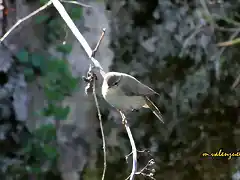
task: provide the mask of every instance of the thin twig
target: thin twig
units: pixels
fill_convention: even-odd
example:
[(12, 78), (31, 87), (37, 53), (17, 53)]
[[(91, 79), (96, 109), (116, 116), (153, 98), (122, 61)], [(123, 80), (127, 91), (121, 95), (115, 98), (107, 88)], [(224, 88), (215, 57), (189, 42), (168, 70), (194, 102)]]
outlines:
[[(150, 159), (146, 165), (139, 171), (135, 173), (137, 175), (141, 175), (150, 177), (151, 179), (156, 179), (154, 178), (153, 177), (153, 171), (149, 174), (144, 173), (145, 170), (149, 170), (149, 167), (153, 165), (154, 163), (155, 165), (155, 163), (154, 159)], [(152, 156), (149, 151), (150, 150), (143, 150), (141, 151), (137, 150), (137, 152), (141, 152), (142, 153), (147, 151), (151, 156)], [(124, 180), (128, 180), (129, 179), (131, 175), (130, 175)], [(128, 156), (132, 154), (131, 152)], [(151, 173), (151, 177), (150, 176)]]
[[(150, 151), (147, 149), (143, 150), (137, 150), (137, 152), (141, 153), (148, 152), (150, 155)], [(126, 161), (130, 155), (131, 156), (133, 152), (129, 153), (129, 154), (125, 156)]]
[(3, 42), (6, 37), (18, 26), (23, 22), (27, 20), (37, 14), (45, 9), (51, 5), (53, 3), (50, 1), (48, 2), (44, 5), (39, 8), (31, 13), (25, 17), (17, 21), (4, 35), (0, 40), (0, 42)]
[(132, 169), (130, 177), (130, 180), (133, 180), (134, 178), (135, 173), (136, 175), (137, 169), (137, 152), (136, 147), (131, 131), (129, 126), (127, 122), (127, 120), (124, 114), (120, 111), (119, 111), (122, 118), (122, 122), (126, 122), (124, 124), (131, 144), (132, 150), (133, 162)]
[[(103, 144), (104, 161), (104, 167), (102, 176), (102, 180), (104, 180), (106, 172), (107, 167), (106, 150), (106, 146), (105, 137), (104, 133), (102, 120), (101, 116), (100, 107), (97, 99), (96, 92), (96, 76), (94, 73), (93, 78), (93, 93), (94, 97), (97, 110), (98, 114), (99, 121), (102, 138)], [(102, 32), (101, 36), (97, 44), (92, 53), (91, 58), (94, 57), (97, 51), (98, 50), (102, 40), (105, 34), (106, 29), (103, 29)]]
[(104, 27), (102, 30), (102, 33), (100, 38), (96, 46), (92, 52), (92, 53), (91, 57), (95, 57), (95, 55), (100, 45), (105, 34), (106, 29)]
[(96, 79), (94, 76), (93, 85), (93, 93), (95, 101), (95, 102), (97, 109), (98, 115), (100, 126), (102, 138), (103, 144), (104, 161), (104, 167), (102, 176), (102, 180), (104, 180), (107, 166), (106, 159), (106, 147), (105, 138), (104, 134), (102, 121), (101, 116), (100, 107), (97, 99), (96, 92), (96, 86), (95, 88), (96, 81), (95, 83)]
[(228, 41), (217, 43), (217, 46), (223, 47), (226, 46), (230, 46), (235, 45), (240, 43), (240, 38), (238, 38)]
[[(219, 52), (215, 55), (211, 57), (211, 60), (213, 60), (220, 57), (223, 53), (227, 47), (228, 46), (223, 46)], [(231, 88), (232, 89), (233, 89), (238, 85), (240, 81), (239, 77), (240, 75), (239, 75), (232, 85)], [(237, 36), (240, 32), (240, 29), (237, 30), (239, 31), (234, 32), (231, 36), (229, 40), (230, 41), (237, 37)]]
[(139, 171), (134, 174), (140, 174), (144, 172), (144, 170), (145, 170), (150, 166), (153, 164), (154, 164), (154, 159), (150, 159), (146, 165)]
[(79, 2), (75, 1), (59, 0), (62, 1), (60, 2), (67, 3), (74, 4), (84, 7), (88, 8), (92, 8), (92, 6)]
[[(220, 51), (217, 52), (217, 54), (211, 57), (211, 60), (213, 60), (217, 57), (220, 57), (227, 47), (228, 46), (223, 46), (225, 47), (222, 47)], [(237, 36), (240, 32), (240, 28), (239, 27), (238, 31), (234, 32), (230, 37), (229, 41), (230, 41), (237, 37)]]

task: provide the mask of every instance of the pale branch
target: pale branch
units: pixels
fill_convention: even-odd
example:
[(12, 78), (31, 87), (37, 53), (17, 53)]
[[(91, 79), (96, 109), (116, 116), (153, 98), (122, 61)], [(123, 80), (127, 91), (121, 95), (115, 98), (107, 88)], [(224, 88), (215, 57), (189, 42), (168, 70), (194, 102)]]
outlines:
[(7, 36), (18, 26), (23, 22), (27, 20), (37, 14), (45, 9), (51, 5), (53, 3), (50, 1), (48, 2), (44, 5), (39, 8), (23, 18), (19, 19), (7, 32), (2, 36), (4, 37), (1, 37), (0, 42), (2, 43)]
[(123, 114), (120, 110), (119, 112), (122, 118), (122, 122), (124, 122), (124, 125), (126, 130), (131, 144), (132, 150), (132, 155), (133, 159), (132, 164), (133, 162), (132, 166), (132, 170), (130, 176), (130, 180), (134, 180), (134, 177), (137, 171), (137, 151), (136, 147), (131, 131), (129, 126), (127, 122), (127, 120), (124, 114), (124, 112)]
[(106, 29), (104, 27), (102, 30), (102, 33), (100, 38), (96, 46), (92, 52), (92, 53), (91, 57), (95, 57), (95, 55), (102, 41), (105, 34)]
[[(23, 22), (27, 20), (33, 16), (37, 14), (48, 7), (52, 4), (53, 4), (67, 25), (80, 43), (84, 49), (88, 56), (91, 60), (93, 62), (94, 66), (100, 69), (100, 73), (103, 77), (105, 74), (105, 72), (104, 72), (102, 67), (98, 61), (94, 58), (92, 56), (92, 50), (85, 39), (79, 31), (74, 23), (59, 0), (50, 0), (50, 1), (25, 17), (17, 21), (4, 35), (0, 40), (0, 42), (3, 42), (4, 39), (18, 26)], [(65, 2), (64, 0), (63, 2)]]
[(240, 43), (240, 38), (238, 38), (228, 41), (217, 43), (217, 46), (223, 47), (226, 46), (230, 46), (235, 45)]
[[(93, 50), (92, 52), (92, 50), (85, 39), (79, 31), (74, 23), (68, 14), (63, 6), (59, 1), (60, 0), (50, 0), (54, 3), (53, 4), (58, 11), (61, 16), (65, 22), (71, 30), (75, 36), (81, 44), (89, 57), (95, 66), (96, 67), (98, 67), (102, 76), (104, 77), (105, 73), (102, 67), (98, 61), (92, 57)], [(131, 175), (130, 180), (133, 180), (134, 178), (135, 173), (137, 169), (137, 153), (135, 143), (131, 133), (131, 131), (129, 127), (126, 122), (125, 127), (129, 137), (132, 149), (133, 155), (133, 164), (132, 171)], [(122, 118), (126, 116), (125, 115), (121, 113)]]
[[(142, 153), (146, 152), (150, 153), (150, 151), (146, 149), (144, 150), (137, 150), (138, 153)], [(125, 158), (127, 161), (128, 157), (132, 155), (132, 152), (127, 155), (126, 154)]]
[[(139, 171), (134, 174), (139, 175), (141, 175), (147, 177), (148, 177), (153, 180), (157, 180), (153, 177), (155, 172), (156, 172), (154, 168), (150, 169), (148, 168), (150, 167), (155, 164), (155, 163), (154, 159), (150, 159), (146, 165)], [(145, 173), (145, 171), (150, 171), (150, 173)]]
[(78, 40), (93, 63), (95, 67), (99, 68), (100, 73), (103, 77), (105, 74), (105, 72), (104, 72), (102, 67), (100, 63), (96, 59), (92, 57), (92, 52), (93, 52), (91, 48), (76, 26), (66, 11), (64, 7), (59, 0), (51, 0), (54, 6), (57, 10), (65, 22), (77, 39)]
[[(153, 178), (155, 172), (156, 172), (155, 168), (151, 167), (155, 164), (155, 162), (153, 158), (151, 158), (147, 163), (141, 170), (136, 172), (135, 175), (141, 175), (146, 177), (150, 177), (148, 178), (155, 180), (154, 176)], [(142, 153), (146, 152), (152, 157), (152, 155), (151, 155), (149, 150), (145, 149), (146, 150), (137, 150), (137, 152)], [(126, 156), (126, 161), (127, 159), (131, 154), (132, 156), (132, 152), (130, 153)], [(128, 180), (129, 179), (131, 175), (130, 175), (124, 180)]]
[[(214, 55), (211, 57), (211, 60), (217, 59), (216, 58), (221, 56), (227, 47), (228, 46), (224, 46), (219, 50), (221, 51), (219, 51)], [(235, 31), (230, 37), (229, 41), (230, 41), (236, 38), (240, 32), (240, 29), (237, 30), (239, 31)]]
[[(49, 0), (48, 2), (39, 8), (23, 18), (19, 19), (5, 34), (1, 37), (0, 42), (3, 42), (12, 31), (20, 25), (20, 24), (36, 15), (40, 12), (44, 10), (52, 4), (51, 0), (50, 2)], [(71, 1), (61, 0), (61, 2), (66, 3), (70, 3), (82, 6), (83, 7), (85, 7), (90, 8), (91, 6), (78, 2), (74, 1)]]
[[(18, 26), (23, 22), (27, 20), (33, 16), (37, 14), (48, 7), (52, 4), (53, 4), (67, 25), (80, 43), (96, 68), (99, 68), (100, 73), (104, 78), (105, 73), (100, 63), (93, 57), (92, 56), (94, 52), (90, 47), (85, 39), (79, 31), (74, 23), (59, 0), (51, 0), (41, 7), (28, 15), (25, 17), (17, 21), (8, 31), (0, 40), (1, 44), (5, 38)], [(137, 169), (137, 152), (134, 140), (132, 136), (131, 131), (129, 127), (126, 122), (125, 127), (129, 137), (132, 149), (133, 157), (133, 165), (130, 180), (133, 180)], [(126, 120), (125, 115), (121, 113), (122, 118), (125, 120)]]

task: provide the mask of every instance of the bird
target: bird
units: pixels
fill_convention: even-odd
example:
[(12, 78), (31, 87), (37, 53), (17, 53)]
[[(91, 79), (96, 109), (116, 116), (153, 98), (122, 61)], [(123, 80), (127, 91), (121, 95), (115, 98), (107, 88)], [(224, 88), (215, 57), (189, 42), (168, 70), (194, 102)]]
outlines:
[(121, 112), (123, 111), (123, 112), (131, 110), (138, 110), (141, 108), (149, 108), (162, 123), (164, 123), (163, 117), (160, 111), (154, 103), (150, 100), (149, 96), (157, 94), (158, 96), (159, 94), (152, 89), (146, 85), (142, 83), (134, 77), (128, 74), (119, 72), (109, 72), (104, 75), (103, 79), (102, 88), (102, 95), (105, 100), (112, 106)]

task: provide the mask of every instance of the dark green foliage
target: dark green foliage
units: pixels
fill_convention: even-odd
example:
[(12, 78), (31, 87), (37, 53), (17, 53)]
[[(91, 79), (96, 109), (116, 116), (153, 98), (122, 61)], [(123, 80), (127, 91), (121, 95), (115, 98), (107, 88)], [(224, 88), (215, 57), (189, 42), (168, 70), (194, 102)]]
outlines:
[[(61, 120), (65, 120), (70, 112), (70, 108), (67, 106), (65, 107), (61, 105), (62, 100), (67, 96), (70, 96), (77, 88), (79, 82), (79, 78), (73, 77), (70, 68), (66, 59), (61, 59), (51, 56), (47, 56), (42, 54), (38, 52), (30, 52), (24, 49), (16, 55), (18, 62), (23, 68), (23, 72), (27, 81), (35, 81), (37, 76), (40, 83), (40, 85), (43, 89), (48, 102), (45, 107), (40, 111), (39, 116), (51, 117), (55, 119), (56, 121)], [(22, 174), (29, 173), (36, 175), (40, 177), (52, 170), (56, 170), (56, 161), (58, 155), (56, 147), (56, 130), (54, 125), (43, 125), (39, 128), (33, 132), (32, 138), (28, 140), (27, 144), (23, 144), (23, 148), (20, 153), (24, 156), (24, 165), (20, 167), (9, 167), (9, 171), (13, 173), (18, 172)], [(56, 49), (60, 52), (66, 55), (71, 52), (71, 45), (67, 45), (57, 46)]]
[(42, 5), (46, 4), (49, 0), (39, 0), (41, 5)]
[(27, 81), (33, 81), (35, 79), (34, 70), (31, 68), (26, 67), (23, 71), (23, 72), (25, 76)]
[(35, 21), (36, 24), (41, 24), (47, 21), (50, 17), (50, 15), (38, 15), (40, 16), (36, 16)]
[(56, 163), (58, 155), (58, 153), (56, 147), (56, 130), (54, 125), (47, 124), (49, 125), (43, 125), (35, 131), (32, 134), (26, 142), (22, 144), (22, 149), (18, 153), (18, 154), (21, 158), (21, 166), (15, 166), (13, 165), (8, 167), (8, 171), (9, 173), (13, 173), (11, 177), (16, 177), (15, 174), (20, 172), (21, 176), (25, 176), (29, 174), (29, 173), (35, 175), (33, 176), (42, 177), (49, 173), (50, 169), (52, 171), (56, 171)]
[(28, 51), (27, 51), (24, 49), (20, 51), (16, 54), (16, 56), (20, 63), (27, 63), (29, 60), (29, 55)]
[(49, 105), (47, 106), (41, 111), (41, 115), (46, 116), (52, 116), (57, 120), (64, 120), (66, 119), (69, 112), (70, 112), (70, 108), (68, 106), (66, 107), (59, 106), (51, 104), (47, 104)]
[[(30, 53), (25, 50), (21, 50), (17, 55), (19, 61), (23, 65), (28, 65), (24, 69), (24, 74), (27, 80), (34, 81), (35, 77), (40, 73), (40, 81), (44, 91), (45, 95), (49, 102), (47, 106), (43, 109), (42, 115), (47, 116), (52, 116), (58, 120), (65, 120), (70, 110), (69, 107), (62, 107), (61, 102), (65, 96), (69, 96), (75, 91), (77, 87), (79, 82), (79, 78), (73, 77), (69, 68), (67, 60), (53, 57), (47, 57), (42, 55), (38, 53)], [(61, 53), (66, 54), (70, 53), (71, 49), (71, 45), (60, 45), (62, 46), (57, 46), (57, 50)], [(36, 69), (38, 70), (36, 74)]]
[(65, 54), (65, 53), (68, 54), (70, 53), (72, 49), (72, 45), (68, 44), (59, 44), (61, 45), (57, 45), (56, 49), (57, 47), (57, 51), (61, 52)]
[(64, 38), (66, 34), (66, 26), (64, 22), (61, 17), (57, 16), (55, 17), (51, 17), (45, 25), (45, 30), (46, 34), (45, 39), (48, 45), (49, 44), (56, 43), (58, 41), (63, 41)]
[[(70, 108), (67, 106), (65, 107), (61, 105), (62, 100), (67, 96), (70, 96), (77, 88), (80, 79), (72, 76), (70, 68), (66, 59), (62, 59), (56, 58), (52, 56), (46, 56), (41, 54), (37, 52), (29, 52), (24, 49), (17, 54), (18, 62), (24, 67), (23, 70), (26, 80), (31, 81), (35, 81), (37, 76), (40, 83), (40, 85), (43, 89), (48, 102), (45, 107), (41, 110), (39, 114), (40, 116), (51, 117), (55, 119), (56, 121), (61, 120), (65, 120), (70, 112)], [(29, 139), (28, 143), (24, 145), (21, 152), (24, 156), (24, 166), (19, 167), (15, 169), (17, 167), (9, 167), (9, 171), (14, 173), (18, 172), (22, 174), (31, 173), (39, 176), (39, 177), (44, 175), (44, 173), (48, 173), (48, 171), (56, 169), (56, 162), (58, 154), (56, 147), (56, 132), (55, 125), (43, 125), (35, 131), (34, 131), (31, 139)], [(57, 49), (64, 54), (70, 53), (70, 45), (66, 46), (58, 46)], [(47, 164), (47, 167), (46, 167), (42, 165)]]
[[(40, 116), (53, 118), (56, 124), (60, 120), (66, 120), (67, 117), (70, 111), (70, 107), (62, 105), (62, 102), (66, 96), (71, 96), (72, 93), (77, 90), (80, 78), (73, 77), (70, 67), (66, 58), (69, 53), (71, 53), (72, 47), (71, 43), (65, 43), (64, 40), (66, 33), (66, 27), (64, 22), (59, 15), (55, 16), (48, 12), (48, 13), (40, 15), (35, 17), (35, 23), (39, 26), (44, 26), (46, 37), (45, 35), (46, 43), (46, 50), (49, 45), (55, 45), (58, 52), (63, 55), (61, 59), (42, 52), (46, 51), (30, 51), (29, 48), (21, 49), (16, 55), (16, 64), (20, 66), (27, 82), (39, 82), (39, 87), (43, 89), (47, 102), (44, 108), (36, 113)], [(21, 178), (28, 179), (30, 174), (34, 175), (38, 179), (46, 179), (46, 177), (57, 172), (57, 160), (58, 154), (57, 150), (56, 131), (55, 124), (46, 124), (48, 125), (43, 125), (35, 130), (26, 142), (22, 143), (18, 155), (20, 158), (21, 164), (16, 164), (8, 165), (5, 173), (14, 178), (17, 178), (18, 174), (21, 174)], [(82, 14), (81, 6), (76, 8), (73, 8), (71, 14), (73, 19), (79, 19)], [(48, 2), (48, 0), (40, 0), (40, 4), (44, 4)]]
[(47, 66), (47, 71), (46, 76), (41, 80), (43, 80), (44, 88), (45, 93), (48, 99), (52, 101), (59, 101), (63, 100), (64, 96), (69, 95), (74, 91), (77, 86), (78, 82), (78, 80), (80, 79), (72, 77), (70, 70), (68, 69), (68, 65), (66, 61), (60, 59), (57, 59), (53, 60), (49, 60)]
[(70, 13), (69, 14), (73, 20), (78, 20), (82, 15), (82, 8), (80, 7), (72, 7)]

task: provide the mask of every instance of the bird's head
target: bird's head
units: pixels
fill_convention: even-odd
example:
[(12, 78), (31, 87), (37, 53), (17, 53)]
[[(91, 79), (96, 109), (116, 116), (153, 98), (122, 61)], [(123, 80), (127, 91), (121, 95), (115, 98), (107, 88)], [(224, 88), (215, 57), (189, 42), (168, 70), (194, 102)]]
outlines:
[(114, 72), (110, 72), (106, 74), (104, 79), (106, 82), (109, 88), (117, 87), (118, 86), (120, 82), (122, 77), (121, 73)]

